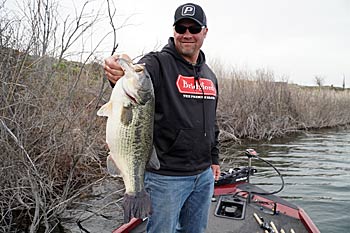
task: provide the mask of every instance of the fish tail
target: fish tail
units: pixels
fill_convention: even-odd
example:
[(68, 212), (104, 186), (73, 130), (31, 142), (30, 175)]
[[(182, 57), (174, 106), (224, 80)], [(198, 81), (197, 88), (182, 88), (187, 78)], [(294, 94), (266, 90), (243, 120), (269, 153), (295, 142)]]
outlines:
[(142, 191), (135, 194), (136, 195), (125, 194), (123, 199), (124, 219), (124, 223), (130, 222), (129, 221), (133, 218), (138, 218), (142, 219), (149, 216), (151, 213), (151, 200), (149, 194), (144, 190)]

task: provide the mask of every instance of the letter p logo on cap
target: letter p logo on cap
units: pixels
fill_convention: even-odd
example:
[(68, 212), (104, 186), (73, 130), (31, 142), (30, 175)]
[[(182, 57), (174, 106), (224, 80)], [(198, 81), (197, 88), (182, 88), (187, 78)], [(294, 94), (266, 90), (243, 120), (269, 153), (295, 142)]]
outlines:
[(192, 5), (185, 5), (184, 7), (183, 5), (182, 12), (182, 16), (194, 16), (195, 14), (195, 7)]

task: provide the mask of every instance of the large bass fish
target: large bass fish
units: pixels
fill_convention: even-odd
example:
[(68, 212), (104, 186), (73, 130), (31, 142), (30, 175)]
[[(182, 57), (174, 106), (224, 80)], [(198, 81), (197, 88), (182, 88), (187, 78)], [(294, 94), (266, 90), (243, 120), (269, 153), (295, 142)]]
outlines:
[(97, 113), (100, 116), (107, 116), (106, 133), (106, 141), (110, 151), (107, 160), (107, 169), (112, 176), (121, 175), (124, 182), (126, 191), (123, 200), (124, 218), (124, 222), (128, 222), (132, 218), (144, 218), (150, 215), (151, 209), (150, 197), (144, 188), (144, 174), (147, 163), (153, 168), (159, 169), (159, 163), (153, 145), (154, 96), (154, 92), (152, 82), (143, 64), (133, 64), (132, 61), (124, 56), (120, 56), (117, 60), (124, 71), (124, 76), (118, 80), (111, 94), (110, 101), (101, 107)]

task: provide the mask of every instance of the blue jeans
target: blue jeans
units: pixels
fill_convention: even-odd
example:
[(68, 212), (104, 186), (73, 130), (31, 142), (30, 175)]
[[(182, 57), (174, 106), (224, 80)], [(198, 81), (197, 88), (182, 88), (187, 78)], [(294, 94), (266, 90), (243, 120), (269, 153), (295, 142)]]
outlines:
[(209, 168), (198, 175), (188, 176), (166, 176), (148, 172), (145, 175), (145, 186), (147, 191), (150, 195), (152, 204), (152, 213), (148, 222), (147, 229), (147, 233), (204, 233), (207, 226), (210, 205), (214, 187), (214, 180), (211, 168)]

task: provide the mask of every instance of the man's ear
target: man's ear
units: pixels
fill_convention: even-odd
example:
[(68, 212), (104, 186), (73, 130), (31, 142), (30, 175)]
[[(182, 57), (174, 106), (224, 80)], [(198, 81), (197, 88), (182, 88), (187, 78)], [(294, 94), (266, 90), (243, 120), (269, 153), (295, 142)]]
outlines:
[(204, 37), (205, 39), (208, 31), (208, 28), (205, 28), (204, 35)]

